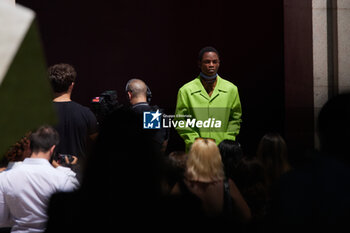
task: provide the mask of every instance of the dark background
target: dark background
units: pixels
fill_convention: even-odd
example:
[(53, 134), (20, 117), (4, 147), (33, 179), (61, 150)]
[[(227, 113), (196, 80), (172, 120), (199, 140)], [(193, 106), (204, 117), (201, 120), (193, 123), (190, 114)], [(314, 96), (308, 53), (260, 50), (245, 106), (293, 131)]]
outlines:
[(216, 47), (220, 53), (221, 59), (220, 76), (238, 85), (243, 111), (243, 124), (238, 138), (247, 153), (253, 154), (260, 138), (268, 131), (277, 131), (284, 135), (284, 81), (283, 36), (283, 0), (262, 1), (188, 0), (167, 1), (161, 0), (135, 0), (97, 1), (93, 2), (73, 0), (20, 0), (16, 2), (35, 10), (48, 65), (59, 63), (70, 63), (76, 68), (78, 75), (72, 99), (89, 107), (90, 99), (104, 91), (112, 89), (118, 92), (120, 102), (126, 104), (126, 97), (124, 92), (125, 84), (130, 78), (137, 77), (143, 79), (151, 89), (153, 96), (152, 103), (163, 107), (169, 115), (175, 110), (177, 90), (184, 84), (198, 75), (197, 58), (198, 51), (203, 47), (208, 45)]

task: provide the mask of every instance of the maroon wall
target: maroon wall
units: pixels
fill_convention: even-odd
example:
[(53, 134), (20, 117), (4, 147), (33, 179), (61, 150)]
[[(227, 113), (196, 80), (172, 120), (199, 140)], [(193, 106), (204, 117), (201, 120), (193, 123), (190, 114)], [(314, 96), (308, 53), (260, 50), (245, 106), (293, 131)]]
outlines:
[(78, 78), (73, 96), (75, 100), (85, 105), (89, 104), (90, 99), (105, 90), (112, 89), (117, 90), (121, 102), (125, 103), (124, 86), (130, 77), (139, 77), (146, 81), (153, 93), (153, 103), (161, 106), (170, 113), (175, 109), (177, 91), (182, 85), (195, 77), (199, 72), (196, 64), (197, 54), (201, 47), (211, 45), (217, 48), (221, 54), (221, 68), (218, 74), (238, 85), (243, 109), (243, 124), (239, 140), (243, 143), (249, 153), (253, 153), (260, 137), (267, 131), (274, 130), (283, 133), (284, 117), (284, 72), (283, 49), (283, 0), (259, 1), (235, 1), (179, 0), (175, 1), (149, 0), (95, 1), (95, 5), (89, 1), (55, 0), (46, 1), (36, 0), (19, 0), (18, 2), (35, 10), (37, 14), (48, 65), (60, 62), (71, 63), (77, 68)]
[(312, 25), (312, 0), (284, 0), (285, 54), (285, 91), (286, 123), (286, 138), (292, 151), (294, 159), (298, 159), (304, 156), (302, 152), (306, 149), (313, 148), (314, 142), (314, 115), (313, 80)]

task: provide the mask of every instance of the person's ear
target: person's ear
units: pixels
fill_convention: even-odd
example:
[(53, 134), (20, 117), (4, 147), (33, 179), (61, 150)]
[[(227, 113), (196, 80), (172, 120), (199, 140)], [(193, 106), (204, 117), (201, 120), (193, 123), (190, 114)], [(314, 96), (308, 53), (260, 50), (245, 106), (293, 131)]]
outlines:
[(72, 82), (68, 89), (71, 93), (73, 89), (75, 83), (73, 82)]
[(56, 145), (53, 145), (50, 149), (50, 155), (52, 156), (56, 147)]
[(132, 92), (130, 91), (127, 92), (129, 100), (131, 100), (132, 96)]

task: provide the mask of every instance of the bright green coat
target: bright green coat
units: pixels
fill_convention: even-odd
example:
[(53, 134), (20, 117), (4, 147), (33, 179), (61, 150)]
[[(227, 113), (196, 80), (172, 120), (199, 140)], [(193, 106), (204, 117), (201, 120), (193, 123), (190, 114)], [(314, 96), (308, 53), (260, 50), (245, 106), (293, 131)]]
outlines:
[[(187, 152), (194, 141), (197, 137), (214, 138), (218, 145), (224, 139), (236, 140), (235, 139), (240, 130), (241, 117), (242, 113), (240, 100), (237, 87), (232, 83), (217, 76), (217, 83), (210, 98), (200, 80), (200, 76), (181, 87), (178, 93), (175, 117), (175, 121), (187, 121), (187, 119), (193, 119), (204, 122), (211, 118), (210, 125), (207, 129), (203, 127), (204, 124), (195, 125), (191, 124), (180, 128), (178, 124), (176, 129), (180, 136), (184, 139), (186, 146), (186, 150)], [(221, 127), (212, 127), (217, 121), (221, 121)], [(193, 116), (191, 118), (187, 115)]]

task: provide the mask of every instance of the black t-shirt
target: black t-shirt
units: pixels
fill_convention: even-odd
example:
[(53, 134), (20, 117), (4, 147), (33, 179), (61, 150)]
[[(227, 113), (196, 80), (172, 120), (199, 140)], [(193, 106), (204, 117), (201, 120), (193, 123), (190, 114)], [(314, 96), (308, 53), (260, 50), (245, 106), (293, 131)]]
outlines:
[(68, 154), (77, 156), (79, 158), (84, 158), (87, 152), (86, 151), (88, 136), (97, 132), (97, 121), (95, 116), (90, 109), (79, 104), (73, 101), (67, 102), (54, 102), (58, 117), (58, 123), (55, 128), (58, 132), (60, 136), (60, 141), (57, 147), (57, 152), (63, 154)]
[[(131, 106), (131, 109), (137, 113), (140, 117), (140, 128), (143, 125), (141, 120), (143, 119), (143, 113), (146, 111), (155, 111), (159, 110), (162, 114), (163, 112), (164, 111), (157, 106), (151, 106), (147, 103), (145, 102), (141, 102)], [(160, 145), (159, 146), (161, 147), (163, 142), (168, 139), (168, 130), (164, 128), (160, 128), (162, 129), (147, 129), (146, 132), (150, 134), (155, 143)]]

